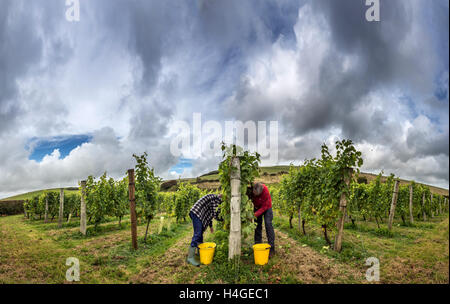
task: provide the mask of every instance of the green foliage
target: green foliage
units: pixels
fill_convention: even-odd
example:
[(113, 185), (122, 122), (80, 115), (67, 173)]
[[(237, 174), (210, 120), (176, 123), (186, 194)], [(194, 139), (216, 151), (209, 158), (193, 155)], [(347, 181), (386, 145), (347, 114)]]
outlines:
[(45, 191), (40, 194), (35, 195), (30, 198), (25, 200), (24, 205), (24, 210), (27, 214), (28, 218), (34, 219), (38, 218), (40, 219), (44, 217), (45, 211), (45, 204), (48, 199), (48, 216), (52, 219), (58, 214), (59, 210), (59, 194), (52, 191)]
[(397, 215), (401, 217), (404, 225), (406, 225), (406, 219), (409, 219), (409, 204), (410, 192), (409, 190), (410, 186), (408, 185), (399, 185), (399, 190), (397, 202), (396, 206), (395, 215)]
[(280, 206), (280, 212), (292, 218), (294, 214), (301, 207), (303, 199), (304, 201), (307, 191), (307, 186), (309, 182), (308, 175), (308, 167), (302, 167), (298, 168), (290, 165), (289, 173), (281, 180), (281, 185), (279, 193), (281, 203)]
[[(316, 159), (306, 160), (303, 166), (299, 168), (291, 166), (288, 174), (284, 176), (281, 182), (279, 210), (282, 214), (288, 215), (291, 219), (295, 212), (300, 211), (303, 221), (307, 222), (312, 221), (320, 224), (323, 228), (325, 237), (328, 238), (327, 233), (327, 229), (333, 229), (338, 218), (342, 216), (339, 205), (341, 196), (345, 193), (347, 197), (351, 197), (351, 187), (355, 187), (352, 182), (352, 172), (351, 168), (355, 168), (359, 174), (359, 168), (363, 162), (360, 152), (355, 149), (351, 140), (336, 141), (336, 155), (332, 156), (326, 144), (323, 144), (321, 148), (321, 159)], [(355, 205), (354, 211), (361, 209), (361, 206)]]
[(119, 222), (127, 214), (129, 213), (128, 188), (128, 179), (129, 178), (125, 177), (119, 181), (115, 181), (111, 177), (108, 181), (110, 201), (110, 205), (109, 215), (119, 218)]
[(64, 217), (68, 218), (71, 213), (72, 215), (73, 216), (78, 215), (80, 211), (81, 194), (80, 196), (80, 194), (70, 193), (72, 194), (65, 195), (64, 202)]
[(24, 202), (22, 201), (0, 201), (0, 216), (5, 215), (12, 215), (19, 214), (24, 212)]
[(109, 202), (109, 186), (107, 182), (106, 175), (106, 171), (97, 182), (93, 176), (89, 176), (86, 182), (86, 200), (87, 212), (88, 218), (94, 223), (95, 229), (101, 223), (102, 223), (107, 215)]
[(161, 182), (161, 179), (154, 174), (154, 169), (149, 167), (147, 159), (147, 154), (146, 151), (143, 155), (139, 156), (132, 154), (137, 163), (135, 167), (136, 181), (135, 187), (136, 207), (136, 211), (139, 216), (143, 216), (145, 218), (149, 221), (154, 218), (158, 208), (157, 203), (158, 202), (157, 197)]
[(197, 186), (192, 185), (189, 183), (180, 183), (178, 189), (176, 193), (175, 204), (175, 215), (178, 222), (182, 220), (184, 221), (189, 214), (189, 211), (195, 202), (199, 200), (203, 193)]
[(370, 214), (370, 207), (367, 203), (369, 199), (369, 192), (370, 186), (364, 183), (352, 182), (351, 185), (351, 193), (349, 199), (348, 209), (349, 215), (353, 220), (359, 219), (363, 219), (367, 218)]
[[(87, 216), (90, 221), (94, 223), (95, 228), (97, 228), (99, 224), (105, 221), (107, 216), (118, 217), (120, 222), (123, 216), (129, 213), (128, 200), (128, 181), (126, 177), (119, 181), (115, 181), (112, 177), (108, 179), (106, 173), (104, 173), (97, 182), (93, 176), (89, 176), (86, 182), (86, 198)], [(80, 203), (77, 203), (77, 211), (79, 212)]]
[(321, 159), (317, 160), (307, 161), (305, 165), (306, 169), (305, 174), (309, 179), (304, 211), (306, 216), (312, 218), (326, 228), (333, 229), (338, 218), (342, 216), (339, 208), (340, 198), (344, 193), (350, 198), (350, 186), (345, 181), (347, 178), (351, 183), (351, 173), (350, 168), (356, 167), (357, 172), (359, 173), (359, 168), (363, 162), (360, 152), (355, 149), (351, 140), (336, 141), (336, 156), (333, 157), (329, 152), (328, 147), (324, 144), (322, 147)]

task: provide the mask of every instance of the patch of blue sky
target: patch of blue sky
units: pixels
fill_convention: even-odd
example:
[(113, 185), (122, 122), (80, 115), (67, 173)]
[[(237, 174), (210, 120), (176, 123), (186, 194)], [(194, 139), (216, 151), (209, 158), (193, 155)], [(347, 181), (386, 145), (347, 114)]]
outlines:
[(192, 167), (192, 160), (190, 159), (184, 158), (180, 158), (177, 164), (170, 168), (169, 171), (170, 172), (175, 172), (178, 174), (183, 174), (183, 172), (187, 169), (193, 168)]
[(434, 96), (440, 101), (444, 101), (448, 102), (449, 93), (448, 90), (448, 70), (442, 69), (436, 76), (434, 81), (435, 85)]
[(419, 108), (416, 104), (411, 96), (407, 95), (404, 95), (399, 98), (400, 102), (401, 102), (406, 105), (409, 112), (409, 113), (406, 114), (409, 115), (411, 119), (415, 119), (416, 118), (420, 115), (426, 116), (430, 121), (430, 122), (438, 128), (440, 124), (440, 121), (439, 116), (437, 112), (428, 111), (424, 111)]
[(409, 113), (408, 114), (413, 118), (415, 118), (420, 115), (419, 114), (418, 110), (413, 100), (410, 96), (406, 95), (404, 95), (399, 98), (400, 102), (406, 104), (409, 111)]
[(434, 94), (436, 98), (440, 101), (444, 101), (448, 99), (448, 89), (441, 86), (439, 87), (437, 87)]
[(35, 137), (29, 140), (27, 144), (26, 149), (31, 151), (29, 158), (30, 160), (34, 160), (40, 162), (46, 155), (50, 155), (54, 150), (58, 149), (60, 153), (60, 159), (65, 158), (73, 150), (84, 143), (90, 142), (92, 140), (92, 136), (88, 135), (65, 135), (63, 136), (58, 136), (42, 138)]

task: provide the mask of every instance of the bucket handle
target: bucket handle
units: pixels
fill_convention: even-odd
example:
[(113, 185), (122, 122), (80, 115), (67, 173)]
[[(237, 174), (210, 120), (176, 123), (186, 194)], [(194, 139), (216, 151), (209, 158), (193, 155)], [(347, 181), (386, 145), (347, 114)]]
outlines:
[(266, 250), (271, 248), (270, 244), (268, 247), (260, 248), (255, 250), (261, 251)]

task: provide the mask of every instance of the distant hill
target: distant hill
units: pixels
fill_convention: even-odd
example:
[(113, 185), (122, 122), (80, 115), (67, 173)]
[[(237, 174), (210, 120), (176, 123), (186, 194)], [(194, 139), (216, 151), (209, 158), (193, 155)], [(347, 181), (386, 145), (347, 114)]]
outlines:
[[(0, 202), (3, 201), (14, 201), (25, 200), (33, 197), (34, 196), (42, 194), (45, 191), (49, 191), (59, 193), (60, 189), (61, 188), (56, 188), (52, 189), (46, 189), (38, 190), (21, 194), (5, 198), (0, 200)], [(78, 193), (78, 191), (77, 187), (67, 187), (69, 188), (64, 188), (64, 193), (67, 194)]]
[[(195, 178), (186, 178), (178, 180), (171, 180), (165, 181), (162, 185), (162, 191), (172, 191), (176, 190), (178, 181), (186, 182), (190, 182), (197, 185), (199, 188), (206, 189), (210, 189), (214, 190), (219, 188), (219, 175), (217, 170), (215, 170)], [(289, 166), (274, 166), (270, 167), (260, 167), (261, 172), (260, 177), (256, 180), (267, 184), (275, 184), (279, 183), (283, 175), (287, 174), (289, 170)], [(18, 195), (2, 199), (0, 201), (13, 200), (24, 200), (32, 197), (35, 195), (39, 195), (44, 191), (48, 191), (59, 192), (59, 188), (54, 189), (39, 190)], [(448, 196), (450, 190), (428, 185), (432, 193)], [(359, 176), (361, 178), (366, 178), (368, 182), (369, 182), (376, 178), (377, 174), (365, 173), (361, 172)], [(74, 193), (78, 192), (77, 187), (69, 187), (64, 189), (66, 194)], [(400, 179), (400, 184), (406, 184), (410, 183), (410, 180)], [(384, 176), (383, 175), (382, 182), (388, 177)]]
[[(204, 174), (196, 178), (186, 178), (178, 180), (174, 180), (166, 181), (167, 188), (166, 186), (162, 191), (172, 191), (176, 190), (176, 181), (189, 182), (196, 185), (200, 188), (207, 189), (212, 189), (214, 190), (219, 188), (219, 175), (217, 170)], [(255, 180), (262, 182), (266, 184), (275, 184), (279, 183), (283, 175), (288, 174), (290, 166), (285, 165), (283, 166), (260, 167), (261, 172), (260, 177)], [(429, 187), (432, 193), (448, 196), (450, 191), (447, 189), (437, 187), (430, 185), (423, 184)], [(359, 178), (365, 178), (369, 183), (378, 176), (376, 174), (360, 172)], [(400, 184), (409, 184), (411, 181), (400, 178)], [(387, 176), (383, 176), (381, 180), (384, 182), (386, 180)], [(420, 183), (416, 182), (418, 184), (422, 184)]]

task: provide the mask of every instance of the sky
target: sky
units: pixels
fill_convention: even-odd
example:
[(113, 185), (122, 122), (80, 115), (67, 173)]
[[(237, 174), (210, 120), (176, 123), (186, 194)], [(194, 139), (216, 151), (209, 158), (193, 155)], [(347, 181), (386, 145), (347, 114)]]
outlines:
[(321, 143), (333, 146), (336, 140), (351, 139), (364, 158), (363, 172), (382, 172), (449, 189), (449, 0), (380, 0), (380, 22), (369, 22), (364, 18), (367, 7), (364, 0), (185, 0), (80, 0), (79, 21), (69, 22), (66, 17), (67, 7), (64, 0), (0, 0), (0, 198), (38, 189), (73, 186), (90, 175), (99, 176), (104, 172), (119, 179), (135, 164), (132, 155), (148, 152), (150, 164), (158, 175), (166, 179), (197, 176), (217, 169), (220, 157), (211, 154), (189, 159), (186, 155), (174, 156), (169, 150), (175, 134), (172, 128), (176, 121), (184, 121), (191, 125), (194, 113), (201, 113), (203, 121), (267, 121), (278, 121), (278, 160), (262, 159), (262, 165), (299, 164), (306, 159), (319, 157)]

